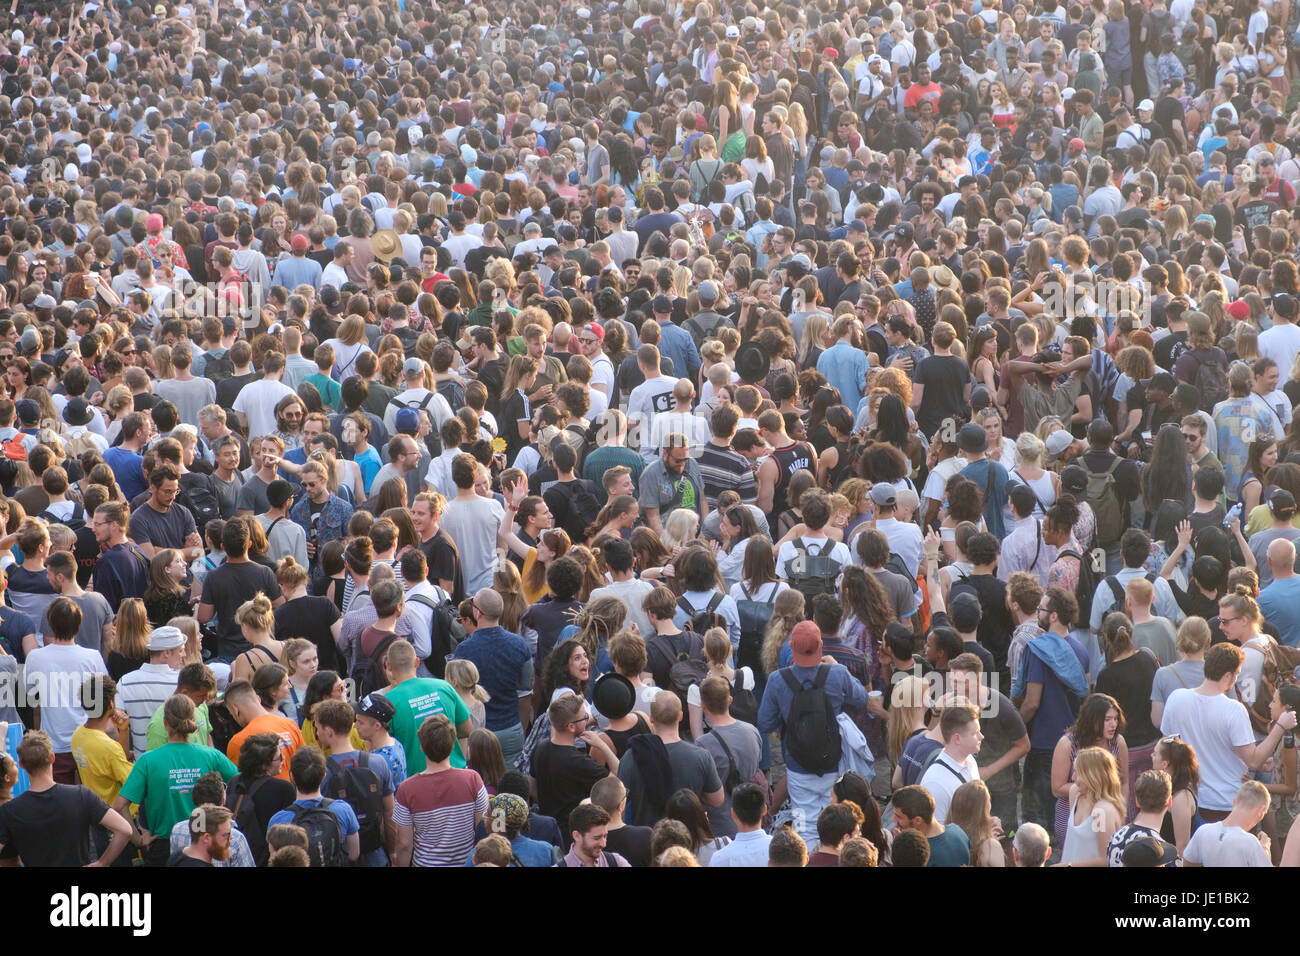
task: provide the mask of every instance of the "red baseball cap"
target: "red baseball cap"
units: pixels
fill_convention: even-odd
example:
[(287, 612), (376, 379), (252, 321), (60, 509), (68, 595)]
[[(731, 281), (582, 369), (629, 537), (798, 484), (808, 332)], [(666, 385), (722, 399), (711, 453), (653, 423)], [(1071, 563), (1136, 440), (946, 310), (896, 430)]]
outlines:
[(291, 249), (296, 250), (305, 250), (309, 248), (310, 243), (308, 237), (300, 233), (292, 235), (290, 242)]
[(811, 621), (803, 621), (795, 626), (791, 634), (790, 642), (794, 663), (799, 666), (811, 667), (816, 665), (820, 662), (822, 655), (822, 641), (820, 631), (817, 625)]
[(1247, 319), (1250, 314), (1250, 308), (1248, 304), (1240, 299), (1231, 303), (1225, 307), (1226, 313), (1236, 320), (1241, 321)]
[(595, 336), (598, 339), (603, 342), (605, 335), (605, 331), (603, 327), (593, 322), (585, 326), (584, 330)]

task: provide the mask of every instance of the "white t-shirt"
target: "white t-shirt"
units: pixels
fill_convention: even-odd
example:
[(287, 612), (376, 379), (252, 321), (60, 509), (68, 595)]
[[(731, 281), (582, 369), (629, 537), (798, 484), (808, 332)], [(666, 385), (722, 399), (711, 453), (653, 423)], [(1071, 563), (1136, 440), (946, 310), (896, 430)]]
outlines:
[(1224, 695), (1209, 696), (1189, 688), (1180, 688), (1169, 695), (1161, 721), (1161, 733), (1167, 735), (1177, 733), (1195, 750), (1200, 766), (1200, 783), (1196, 798), (1199, 806), (1210, 810), (1229, 811), (1248, 765), (1235, 752), (1236, 747), (1255, 744), (1255, 739), (1245, 705)]
[(649, 463), (657, 459), (660, 453), (652, 445), (654, 419), (657, 415), (670, 411), (673, 407), (672, 392), (677, 380), (671, 377), (661, 375), (645, 381), (633, 389), (629, 396), (627, 414), (629, 434), (638, 436), (638, 448), (643, 458)]
[(590, 391), (598, 391), (593, 386), (604, 385), (606, 399), (608, 403), (608, 397), (615, 395), (615, 373), (611, 360), (602, 353), (592, 363), (592, 373), (590, 383)]
[(934, 819), (946, 824), (952, 798), (958, 788), (963, 784), (979, 778), (979, 767), (973, 755), (967, 757), (964, 763), (960, 764), (942, 750), (922, 776), (920, 783), (932, 795), (935, 804)]
[(797, 555), (796, 542), (801, 540), (811, 555), (820, 555), (824, 551), (834, 560), (840, 563), (842, 567), (851, 563), (851, 554), (847, 546), (842, 542), (836, 542), (829, 538), (817, 538), (805, 536), (799, 539), (793, 539), (782, 544), (777, 555), (776, 573), (784, 579), (787, 578), (786, 570), (788, 563)]
[(279, 381), (263, 379), (243, 385), (233, 405), (234, 410), (247, 416), (249, 437), (272, 435), (276, 430), (275, 408), (277, 403), (286, 396), (294, 396), (294, 391)]
[(1292, 366), (1296, 356), (1300, 351), (1300, 326), (1290, 323), (1279, 322), (1258, 335), (1258, 349), (1261, 355), (1274, 360), (1280, 369), (1289, 370)]
[(49, 734), (56, 754), (70, 752), (73, 732), (86, 721), (85, 713), (81, 703), (81, 688), (86, 678), (97, 674), (108, 675), (104, 660), (98, 651), (72, 644), (52, 644), (32, 650), (27, 656), (24, 668), (24, 684), (27, 694), (40, 702), (41, 728)]
[[(742, 667), (737, 670), (732, 682), (734, 686), (737, 676), (742, 689), (752, 691), (756, 685), (752, 671), (749, 667)], [(687, 699), (688, 705), (697, 706), (702, 706), (699, 684), (691, 684), (687, 692)]]
[(1224, 822), (1205, 823), (1193, 834), (1184, 851), (1183, 858), (1188, 863), (1209, 867), (1272, 867), (1271, 859), (1257, 838), (1239, 827), (1227, 827)]

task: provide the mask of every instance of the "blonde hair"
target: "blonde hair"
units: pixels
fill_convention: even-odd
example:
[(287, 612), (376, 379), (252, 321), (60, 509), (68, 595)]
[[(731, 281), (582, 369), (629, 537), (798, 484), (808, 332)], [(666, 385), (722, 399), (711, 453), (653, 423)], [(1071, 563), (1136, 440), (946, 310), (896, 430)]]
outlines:
[(1208, 623), (1203, 617), (1191, 616), (1186, 618), (1178, 628), (1176, 645), (1178, 652), (1186, 655), (1202, 652), (1210, 645), (1211, 633)]
[(1126, 813), (1126, 802), (1123, 796), (1119, 772), (1115, 758), (1106, 750), (1100, 747), (1089, 747), (1079, 751), (1075, 761), (1075, 780), (1082, 783), (1096, 804), (1104, 800), (1112, 803), (1122, 819)]
[(485, 703), (491, 699), (491, 695), (478, 683), (480, 674), (476, 666), (472, 661), (459, 659), (447, 662), (445, 673), (446, 680), (460, 693), (470, 695), (475, 699)]
[(918, 718), (923, 717), (927, 709), (927, 698), (928, 688), (924, 680), (914, 675), (907, 675), (893, 685), (887, 728), (887, 744), (891, 762), (896, 764), (901, 756), (906, 742), (913, 732)]
[(251, 600), (245, 602), (239, 607), (235, 616), (237, 623), (241, 626), (247, 626), (253, 630), (273, 636), (275, 624), (271, 600), (260, 590)]
[(766, 628), (762, 653), (762, 663), (765, 671), (770, 674), (775, 674), (779, 668), (779, 657), (783, 646), (788, 639), (795, 625), (805, 618), (804, 598), (802, 593), (792, 588), (787, 588), (776, 596), (771, 617)]
[(183, 665), (203, 663), (202, 654), (200, 626), (196, 618), (189, 616), (177, 616), (167, 621), (167, 626), (175, 627), (187, 637), (184, 654)]
[(121, 656), (133, 660), (146, 659), (148, 655), (148, 641), (151, 630), (146, 609), (142, 600), (138, 598), (127, 598), (122, 601), (114, 621), (116, 639), (113, 647)]
[(664, 526), (663, 543), (670, 551), (676, 547), (682, 547), (695, 539), (699, 524), (699, 515), (691, 509), (678, 508), (670, 514)]
[(297, 670), (296, 661), (304, 652), (315, 647), (312, 642), (304, 638), (292, 638), (285, 642), (280, 662), (286, 669), (289, 675), (293, 675)]

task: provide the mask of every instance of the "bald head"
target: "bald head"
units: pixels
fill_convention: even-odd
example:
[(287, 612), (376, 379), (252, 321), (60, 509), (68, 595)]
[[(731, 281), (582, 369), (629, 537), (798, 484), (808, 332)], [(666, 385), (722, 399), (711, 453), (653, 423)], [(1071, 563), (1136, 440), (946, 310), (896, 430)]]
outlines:
[(501, 595), (492, 589), (483, 588), (474, 594), (474, 603), (483, 619), (483, 623), (490, 626), (498, 622), (503, 612), (503, 601)]
[(658, 693), (654, 699), (651, 709), (651, 716), (655, 731), (661, 734), (668, 732), (675, 734), (681, 719), (682, 711), (680, 700), (674, 691), (663, 690)]
[(1284, 539), (1277, 539), (1270, 543), (1267, 550), (1267, 558), (1270, 569), (1275, 579), (1287, 578), (1294, 575), (1294, 569), (1296, 558), (1296, 547), (1291, 541)]
[(679, 378), (673, 388), (673, 396), (676, 406), (680, 410), (685, 410), (689, 411), (690, 404), (694, 396), (694, 388), (693, 384), (689, 378)]

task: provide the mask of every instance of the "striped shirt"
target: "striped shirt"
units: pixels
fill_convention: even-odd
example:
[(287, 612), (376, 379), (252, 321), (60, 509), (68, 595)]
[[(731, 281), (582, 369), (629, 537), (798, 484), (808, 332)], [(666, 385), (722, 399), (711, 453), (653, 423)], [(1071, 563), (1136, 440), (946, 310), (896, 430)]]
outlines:
[(130, 726), (132, 749), (137, 756), (146, 752), (148, 724), (153, 715), (177, 690), (178, 671), (164, 664), (145, 663), (135, 670), (125, 675), (118, 684), (118, 701), (130, 718)]
[(394, 824), (413, 828), (413, 848), (411, 865), (419, 867), (443, 867), (462, 866), (475, 844), (475, 821), (488, 811), (488, 796), (480, 775), (474, 770), (450, 768), (436, 773), (420, 773), (405, 780), (397, 789), (393, 812)]
[(747, 459), (729, 447), (725, 447), (709, 442), (703, 446), (698, 455), (698, 463), (704, 484), (704, 493), (711, 506), (715, 505), (718, 497), (723, 491), (734, 490), (745, 504), (754, 504), (757, 500), (757, 486), (755, 474)]

